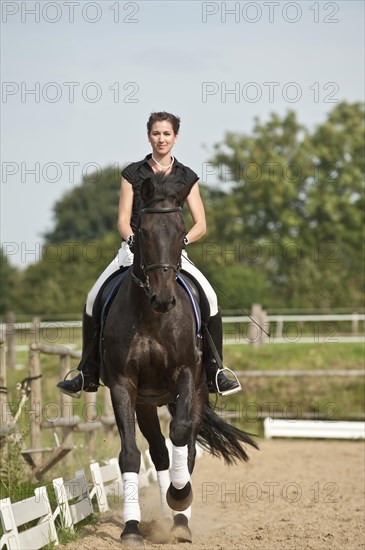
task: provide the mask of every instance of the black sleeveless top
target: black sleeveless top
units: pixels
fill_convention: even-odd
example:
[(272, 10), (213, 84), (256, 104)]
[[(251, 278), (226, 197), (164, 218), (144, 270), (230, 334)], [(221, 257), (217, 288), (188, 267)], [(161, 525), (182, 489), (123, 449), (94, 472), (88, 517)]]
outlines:
[[(124, 178), (132, 185), (134, 193), (132, 212), (131, 223), (132, 231), (136, 231), (140, 207), (140, 187), (143, 180), (154, 174), (152, 167), (149, 165), (148, 161), (152, 156), (152, 154), (148, 154), (143, 160), (129, 164), (121, 173), (123, 178)], [(191, 186), (199, 180), (198, 175), (188, 167), (181, 163), (175, 158), (171, 171), (169, 175), (176, 184), (178, 188), (188, 185)]]

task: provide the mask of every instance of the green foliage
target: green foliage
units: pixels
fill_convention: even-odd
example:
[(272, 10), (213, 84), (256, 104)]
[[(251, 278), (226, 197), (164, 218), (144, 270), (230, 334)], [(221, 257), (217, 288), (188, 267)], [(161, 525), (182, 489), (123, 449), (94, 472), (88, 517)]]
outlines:
[[(264, 377), (242, 378), (243, 391), (233, 395), (220, 404), (217, 412), (230, 422), (236, 422), (251, 432), (261, 433), (261, 421), (258, 416), (264, 412), (273, 412), (288, 416), (293, 413), (299, 418), (305, 419), (305, 413), (314, 412), (322, 419), (335, 420), (357, 419), (364, 412), (365, 400), (364, 378), (340, 377), (306, 377), (284, 377), (272, 378)], [(303, 344), (299, 342), (284, 344), (269, 344), (259, 349), (246, 345), (228, 345), (224, 347), (225, 364), (236, 370), (284, 370), (289, 372), (293, 370), (327, 370), (331, 372), (338, 370), (363, 369), (364, 344), (360, 343), (350, 344), (324, 343)]]
[(26, 476), (26, 467), (21, 455), (22, 446), (21, 439), (22, 436), (15, 433), (10, 433), (2, 442), (0, 454), (0, 469), (1, 473), (0, 480), (0, 499), (10, 497), (15, 502), (34, 495), (34, 487), (28, 482), (24, 480)]
[(82, 241), (99, 240), (107, 233), (116, 231), (117, 223), (118, 202), (121, 176), (119, 169), (112, 167), (107, 167), (99, 172), (94, 172), (83, 177), (82, 183), (65, 194), (54, 206), (55, 227), (45, 235), (46, 243), (61, 243), (65, 241)]
[(65, 243), (44, 245), (42, 258), (39, 262), (28, 267), (23, 276), (23, 281), (20, 294), (23, 313), (35, 315), (52, 315), (81, 313), (88, 292), (101, 273), (115, 256), (120, 245), (120, 237), (115, 233), (104, 234), (101, 239), (90, 241), (69, 241)]
[[(364, 301), (363, 281), (364, 159), (364, 104), (343, 102), (335, 106), (324, 121), (311, 132), (300, 124), (294, 111), (281, 117), (273, 113), (265, 123), (256, 118), (251, 134), (227, 132), (222, 143), (216, 144), (210, 162), (218, 167), (221, 181), (219, 187), (201, 186), (208, 221), (208, 231), (204, 238), (189, 248), (189, 255), (216, 288), (221, 306), (226, 309), (248, 307), (254, 302), (260, 302), (268, 308), (309, 308), (326, 310), (337, 307), (358, 309)], [(81, 312), (88, 291), (102, 271), (115, 255), (120, 243), (117, 227), (117, 215), (120, 173), (116, 168), (109, 167), (83, 178), (82, 184), (64, 195), (54, 206), (54, 228), (47, 233), (41, 261), (20, 272), (10, 265), (1, 252), (1, 269), (2, 289), (0, 313), (12, 308), (19, 313), (51, 315)]]
[[(362, 246), (361, 234), (363, 225), (364, 197), (363, 193), (364, 163), (362, 154), (364, 119), (364, 105), (359, 103), (353, 104), (341, 103), (334, 108), (324, 123), (318, 126), (312, 134), (297, 122), (295, 113), (290, 112), (281, 119), (274, 113), (265, 125), (256, 120), (252, 136), (227, 133), (223, 144), (217, 144), (211, 162), (220, 168), (221, 172), (235, 175), (231, 192), (211, 195), (209, 214), (213, 216), (215, 223), (210, 238), (219, 243), (226, 242), (242, 251), (239, 263), (250, 267), (252, 274), (259, 270), (271, 286), (272, 297), (270, 303), (278, 300), (287, 307), (302, 307), (309, 304), (317, 308), (328, 308), (337, 306), (354, 307), (363, 301)], [(257, 248), (257, 258), (253, 267), (249, 254), (245, 254), (254, 244)], [(230, 269), (228, 260), (225, 271)]]
[(4, 252), (2, 246), (0, 249), (0, 314), (3, 314), (7, 312), (18, 308), (18, 303), (17, 294), (20, 284), (20, 280), (21, 276), (19, 270), (10, 264)]

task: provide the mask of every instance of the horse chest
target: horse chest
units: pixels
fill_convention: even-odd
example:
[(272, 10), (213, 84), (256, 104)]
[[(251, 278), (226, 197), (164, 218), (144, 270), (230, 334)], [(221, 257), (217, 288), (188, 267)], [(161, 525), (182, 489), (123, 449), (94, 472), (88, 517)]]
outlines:
[(132, 341), (131, 344), (128, 355), (129, 359), (138, 362), (139, 366), (141, 367), (146, 364), (150, 366), (154, 365), (167, 366), (170, 361), (176, 359), (176, 350), (174, 346), (167, 342), (165, 344), (155, 338), (150, 337), (137, 332)]

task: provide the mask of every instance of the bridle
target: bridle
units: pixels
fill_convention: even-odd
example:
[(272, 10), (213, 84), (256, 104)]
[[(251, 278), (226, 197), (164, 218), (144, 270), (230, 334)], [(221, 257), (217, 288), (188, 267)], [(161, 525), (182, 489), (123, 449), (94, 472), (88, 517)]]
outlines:
[[(145, 293), (149, 296), (149, 287), (150, 289), (149, 281), (148, 272), (155, 269), (162, 269), (166, 271), (171, 268), (177, 275), (179, 273), (181, 266), (181, 258), (177, 265), (166, 263), (159, 263), (147, 264), (144, 259), (143, 248), (140, 246), (139, 248), (141, 260), (141, 268), (145, 277), (145, 283), (138, 277), (134, 274), (133, 269), (131, 274), (132, 278), (137, 285), (144, 289)], [(140, 212), (142, 217), (143, 214), (164, 214), (176, 212), (182, 212), (182, 207), (178, 206), (174, 207), (150, 207), (142, 208)], [(144, 237), (140, 228), (138, 231), (139, 243), (143, 242)]]

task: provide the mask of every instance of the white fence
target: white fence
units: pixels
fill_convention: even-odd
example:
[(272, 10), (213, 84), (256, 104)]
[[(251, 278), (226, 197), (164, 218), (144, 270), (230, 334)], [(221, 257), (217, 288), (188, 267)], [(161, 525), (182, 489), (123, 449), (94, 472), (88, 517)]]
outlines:
[[(310, 314), (288, 315), (269, 315), (257, 304), (252, 307), (251, 315), (255, 322), (247, 316), (223, 316), (224, 344), (247, 344), (258, 346), (268, 343), (280, 344), (285, 343), (348, 343), (365, 342), (365, 332), (359, 330), (359, 324), (365, 322), (365, 314), (354, 313), (348, 314)], [(0, 324), (0, 338), (9, 345), (10, 341), (15, 342), (15, 334), (18, 333), (17, 344), (17, 351), (28, 349), (26, 344), (27, 332), (42, 334), (42, 340), (52, 344), (67, 340), (67, 345), (71, 348), (78, 338), (74, 331), (80, 329), (82, 325), (81, 321), (35, 321), (20, 323), (16, 322), (12, 323), (9, 331), (9, 324), (4, 323)], [(345, 322), (350, 324), (349, 330), (340, 332), (336, 324)], [(304, 326), (310, 322), (310, 327)], [(57, 342), (57, 333), (59, 337)]]
[(347, 421), (302, 420), (290, 419), (275, 419), (267, 417), (264, 421), (264, 430), (265, 438), (269, 439), (274, 437), (305, 438), (338, 439), (365, 439), (365, 422)]

